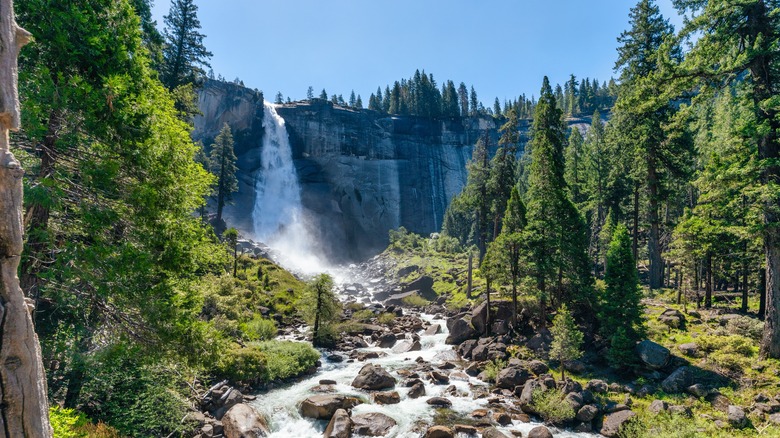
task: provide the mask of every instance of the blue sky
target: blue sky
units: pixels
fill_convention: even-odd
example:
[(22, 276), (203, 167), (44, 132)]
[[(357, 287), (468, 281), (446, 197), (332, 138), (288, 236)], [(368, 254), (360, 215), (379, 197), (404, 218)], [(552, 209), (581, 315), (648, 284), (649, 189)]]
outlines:
[[(439, 85), (448, 79), (474, 86), (485, 106), (491, 106), (495, 96), (503, 101), (523, 93), (538, 95), (543, 75), (548, 75), (553, 83), (563, 83), (570, 73), (603, 81), (612, 77), (618, 36), (628, 25), (628, 12), (635, 2), (631, 0), (221, 0), (198, 0), (199, 14), (207, 48), (214, 53), (211, 64), (215, 72), (231, 80), (239, 76), (247, 86), (263, 90), (270, 100), (279, 91), (295, 100), (304, 98), (308, 87), (313, 86), (317, 95), (324, 88), (331, 94), (343, 94), (346, 99), (352, 89), (363, 97), (364, 105), (376, 88), (410, 76), (419, 68), (433, 74)], [(170, 6), (170, 0), (155, 0), (154, 14), (160, 28)], [(679, 27), (681, 20), (676, 16), (670, 0), (657, 0), (662, 12)]]

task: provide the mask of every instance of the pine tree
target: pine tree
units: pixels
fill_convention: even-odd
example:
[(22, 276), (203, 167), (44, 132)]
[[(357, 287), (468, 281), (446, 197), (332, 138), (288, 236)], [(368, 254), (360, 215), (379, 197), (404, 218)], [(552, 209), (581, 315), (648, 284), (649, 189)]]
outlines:
[(349, 106), (351, 107), (355, 107), (356, 105), (357, 100), (356, 97), (354, 90), (352, 90), (349, 99)]
[(232, 201), (232, 196), (238, 189), (238, 181), (236, 175), (237, 168), (236, 163), (236, 157), (233, 149), (234, 145), (230, 127), (226, 123), (220, 133), (216, 138), (210, 154), (210, 170), (217, 178), (216, 182), (215, 193), (217, 204), (217, 211), (216, 222), (220, 223), (222, 219), (222, 214), (224, 206)]
[(776, 49), (780, 38), (780, 16), (777, 12), (777, 2), (765, 0), (734, 2), (723, 0), (675, 0), (675, 6), (682, 12), (692, 12), (694, 17), (683, 30), (683, 36), (706, 33), (707, 38), (697, 39), (682, 67), (686, 73), (699, 79), (693, 86), (705, 83), (719, 83), (730, 85), (743, 78), (749, 92), (750, 109), (761, 129), (753, 130), (748, 138), (757, 145), (757, 157), (760, 163), (760, 190), (762, 200), (762, 236), (766, 265), (766, 312), (764, 332), (761, 344), (761, 357), (780, 358), (780, 207), (780, 191), (777, 187), (777, 182), (780, 178), (780, 166), (776, 165), (780, 157), (780, 107), (777, 103), (777, 91), (780, 87), (780, 52)]
[(363, 109), (363, 103), (362, 99), (360, 95), (358, 95), (354, 106), (358, 109)]
[(518, 328), (517, 321), (517, 299), (519, 282), (524, 273), (525, 264), (523, 259), (524, 249), (523, 230), (526, 224), (526, 210), (518, 191), (516, 187), (512, 187), (511, 195), (504, 215), (502, 231), (490, 247), (500, 250), (499, 263), (504, 264), (504, 271), (508, 276), (512, 286), (512, 324), (514, 328)]
[(571, 132), (564, 154), (565, 162), (565, 168), (564, 177), (569, 190), (572, 202), (576, 205), (581, 207), (585, 200), (584, 185), (585, 174), (584, 151), (584, 140), (578, 127), (574, 127)]
[(458, 88), (458, 95), (460, 107), (461, 115), (463, 117), (467, 117), (469, 114), (469, 101), (468, 90), (465, 83), (461, 82)]
[(325, 89), (323, 88), (319, 96), (320, 99), (326, 100), (328, 99), (328, 95)]
[(471, 86), (470, 93), (470, 106), (469, 115), (473, 117), (479, 115), (479, 102), (477, 96), (477, 94), (473, 86)]
[(169, 13), (164, 18), (165, 28), (163, 33), (165, 40), (165, 46), (163, 52), (163, 62), (161, 76), (163, 82), (170, 91), (182, 85), (196, 83), (201, 77), (205, 76), (204, 67), (210, 67), (208, 60), (212, 55), (205, 47), (203, 43), (204, 35), (199, 32), (201, 27), (197, 14), (198, 8), (193, 0), (173, 0)]
[(284, 102), (284, 97), (282, 93), (280, 92), (278, 92), (275, 97), (275, 99), (274, 103), (278, 105), (283, 104)]
[(330, 347), (335, 341), (330, 325), (339, 317), (341, 311), (338, 299), (334, 291), (334, 286), (333, 279), (327, 274), (320, 274), (307, 284), (307, 288), (300, 302), (301, 306), (301, 310), (304, 315), (313, 325), (313, 345), (316, 347)]
[(583, 334), (577, 326), (573, 318), (566, 305), (564, 304), (559, 308), (550, 331), (553, 338), (550, 351), (550, 357), (560, 363), (562, 381), (565, 381), (565, 362), (578, 359), (582, 356), (582, 352), (581, 348), (583, 341)]
[(531, 155), (527, 198), (528, 224), (525, 231), (525, 239), (528, 245), (527, 256), (530, 266), (530, 276), (534, 279), (540, 303), (540, 325), (545, 326), (547, 305), (550, 298), (559, 304), (565, 302), (578, 303), (578, 308), (584, 311), (591, 306), (591, 281), (586, 252), (587, 244), (584, 223), (576, 208), (568, 198), (564, 177), (563, 149), (565, 128), (562, 122), (561, 112), (556, 106), (555, 99), (546, 76), (543, 82), (541, 95), (536, 107), (532, 130)]
[(312, 100), (314, 97), (314, 90), (312, 86), (309, 86), (307, 90), (307, 100)]
[(602, 334), (610, 343), (608, 359), (613, 366), (629, 366), (637, 359), (633, 347), (644, 337), (643, 307), (641, 303), (641, 290), (638, 283), (638, 275), (634, 258), (632, 254), (630, 238), (626, 227), (620, 223), (615, 230), (607, 255), (604, 292), (601, 297), (599, 308), (599, 320)]
[(229, 248), (233, 254), (233, 277), (236, 277), (237, 273), (238, 257), (238, 240), (239, 236), (238, 232), (239, 231), (232, 227), (226, 230), (223, 234), (223, 240), (227, 243)]

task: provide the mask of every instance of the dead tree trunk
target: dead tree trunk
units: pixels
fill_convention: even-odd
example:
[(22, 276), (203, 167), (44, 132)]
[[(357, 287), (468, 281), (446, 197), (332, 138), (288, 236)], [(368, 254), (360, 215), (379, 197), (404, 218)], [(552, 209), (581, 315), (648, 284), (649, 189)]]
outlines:
[(17, 87), (17, 59), (20, 48), (30, 39), (30, 34), (16, 24), (11, 0), (0, 0), (0, 399), (0, 438), (51, 438), (53, 433), (49, 422), (46, 384), (43, 370), (40, 345), (31, 318), (31, 304), (26, 301), (19, 284), (17, 271), (23, 247), (22, 202), (22, 168), (10, 151), (9, 131), (20, 128), (20, 110)]

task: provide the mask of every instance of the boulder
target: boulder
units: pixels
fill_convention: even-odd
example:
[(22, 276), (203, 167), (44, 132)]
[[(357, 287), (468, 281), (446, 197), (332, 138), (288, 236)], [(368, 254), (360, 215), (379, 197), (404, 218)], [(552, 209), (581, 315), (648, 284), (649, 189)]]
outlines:
[(668, 410), (668, 403), (664, 401), (656, 399), (649, 405), (647, 411), (653, 414), (657, 415)]
[(674, 405), (669, 407), (668, 412), (673, 415), (683, 416), (689, 418), (691, 418), (693, 415), (692, 409), (690, 407), (681, 405)]
[(418, 382), (413, 385), (410, 389), (407, 395), (408, 395), (409, 398), (415, 399), (425, 395), (426, 393), (425, 388), (422, 382)]
[(537, 414), (531, 405), (533, 392), (538, 388), (542, 388), (542, 384), (537, 380), (528, 380), (525, 384), (519, 398), (518, 403), (521, 409), (525, 412), (531, 414)]
[(454, 427), (456, 433), (471, 436), (475, 436), (478, 432), (477, 428), (471, 425), (457, 424), (455, 424)]
[(420, 342), (417, 340), (405, 340), (393, 346), (392, 352), (396, 354), (400, 354), (409, 352), (414, 351), (421, 351), (422, 349)]
[(309, 397), (302, 402), (300, 408), (301, 417), (326, 420), (330, 420), (338, 409), (349, 409), (361, 403), (359, 399), (343, 395), (331, 394), (323, 394)]
[(591, 404), (582, 406), (578, 411), (576, 415), (576, 419), (582, 422), (589, 422), (595, 419), (599, 412), (598, 408), (594, 405)]
[(748, 425), (749, 421), (747, 417), (743, 408), (733, 405), (729, 405), (727, 413), (728, 417), (728, 421), (732, 427), (739, 429), (746, 427)]
[(457, 351), (460, 357), (464, 359), (471, 359), (473, 351), (478, 345), (478, 341), (474, 339), (470, 339), (461, 343), (458, 347)]
[(543, 426), (536, 426), (528, 432), (527, 438), (553, 438), (553, 434), (551, 432), (547, 427)]
[(426, 329), (424, 333), (425, 336), (432, 336), (441, 333), (441, 326), (438, 324), (433, 324)]
[(656, 343), (649, 340), (644, 340), (637, 345), (636, 350), (640, 359), (644, 365), (651, 369), (658, 369), (662, 368), (668, 364), (670, 356), (670, 351), (666, 348)]
[(776, 413), (775, 414), (771, 414), (768, 418), (769, 422), (775, 425), (780, 425), (780, 413)]
[(394, 334), (390, 333), (385, 333), (379, 337), (377, 344), (378, 347), (383, 348), (392, 348), (396, 344), (397, 340)]
[(391, 388), (395, 387), (396, 380), (385, 369), (380, 366), (371, 364), (366, 364), (360, 371), (358, 375), (352, 382), (352, 386), (357, 388), (371, 390), (379, 390)]
[(580, 374), (584, 373), (586, 369), (586, 365), (582, 361), (578, 360), (563, 361), (563, 366), (566, 370), (576, 374)]
[(323, 435), (323, 438), (351, 438), (352, 422), (347, 411), (343, 409), (338, 409), (334, 414), (329, 423)]
[(442, 397), (432, 397), (427, 400), (426, 403), (432, 406), (438, 407), (442, 407), (446, 408), (451, 407), (452, 403), (449, 399)]
[(700, 383), (695, 384), (690, 386), (686, 389), (688, 393), (692, 394), (696, 397), (701, 398), (706, 397), (710, 392), (708, 388), (704, 385)]
[(530, 378), (530, 374), (524, 369), (517, 367), (507, 367), (499, 372), (496, 378), (496, 385), (498, 388), (509, 389), (513, 389), (517, 386), (522, 385)]
[(482, 438), (509, 438), (509, 437), (495, 428), (493, 427), (488, 427), (482, 431)]
[(504, 412), (496, 412), (493, 416), (493, 420), (498, 424), (502, 426), (506, 426), (512, 423), (512, 419), (508, 413)]
[(585, 389), (590, 391), (596, 394), (606, 394), (608, 391), (608, 387), (607, 383), (602, 380), (594, 379), (587, 382)]
[(471, 323), (471, 322), (464, 318), (460, 318), (453, 321), (450, 328), (450, 333), (444, 342), (449, 345), (454, 345), (459, 344), (462, 342), (476, 337), (477, 333)]
[(486, 326), (487, 312), (487, 304), (484, 300), (472, 310), (471, 317), (471, 321), (473, 325), (475, 330), (480, 334), (485, 333)]
[(691, 343), (687, 343), (679, 345), (678, 346), (679, 351), (683, 354), (692, 357), (697, 357), (699, 349), (698, 345), (692, 342)]
[(400, 403), (400, 394), (396, 391), (388, 391), (386, 392), (378, 392), (374, 394), (374, 402), (378, 404), (388, 405), (391, 404), (395, 404)]
[(436, 384), (448, 384), (450, 379), (448, 375), (444, 373), (437, 370), (433, 370), (433, 371), (429, 373), (429, 376), (430, 380)]
[(629, 410), (623, 410), (608, 415), (604, 417), (602, 426), (599, 432), (606, 437), (610, 438), (619, 436), (622, 427), (629, 421), (637, 415), (634, 412)]
[(426, 438), (454, 438), (454, 432), (449, 428), (445, 426), (438, 425), (438, 426), (429, 427), (424, 436)]
[(723, 412), (728, 412), (729, 407), (731, 404), (729, 398), (717, 392), (713, 392), (705, 396), (705, 400), (711, 404), (716, 410)]
[(257, 438), (269, 436), (268, 428), (264, 420), (256, 411), (246, 404), (240, 403), (230, 408), (225, 414), (222, 419), (223, 433), (225, 438)]
[(664, 391), (669, 394), (679, 393), (685, 391), (688, 387), (692, 385), (694, 376), (693, 375), (693, 371), (689, 366), (684, 366), (678, 368), (661, 383), (661, 386)]
[(352, 431), (356, 434), (366, 436), (384, 436), (388, 435), (391, 429), (397, 425), (397, 423), (393, 418), (381, 413), (367, 413), (363, 414), (355, 415), (352, 418), (353, 427)]
[(527, 368), (533, 373), (538, 376), (549, 372), (549, 368), (546, 364), (539, 360), (532, 360), (527, 363)]

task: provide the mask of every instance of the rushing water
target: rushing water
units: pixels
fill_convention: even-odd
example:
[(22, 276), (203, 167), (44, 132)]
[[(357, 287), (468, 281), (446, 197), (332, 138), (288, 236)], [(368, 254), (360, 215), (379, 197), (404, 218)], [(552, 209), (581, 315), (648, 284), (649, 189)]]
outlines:
[[(422, 350), (405, 353), (393, 353), (391, 349), (370, 347), (360, 351), (379, 351), (388, 355), (367, 362), (335, 363), (323, 359), (323, 365), (316, 374), (300, 382), (259, 395), (253, 406), (268, 418), (272, 438), (320, 438), (328, 422), (301, 418), (298, 409), (301, 401), (315, 394), (310, 390), (318, 385), (321, 379), (336, 380), (335, 393), (356, 396), (370, 401), (369, 392), (353, 388), (350, 384), (362, 367), (368, 362), (381, 365), (400, 381), (403, 380), (394, 372), (400, 369), (414, 367), (416, 358), (420, 357), (429, 362), (435, 364), (454, 357), (452, 346), (444, 344), (447, 334), (445, 321), (433, 319), (431, 315), (423, 315), (423, 318), (442, 327), (443, 333), (431, 336), (420, 336)], [(423, 379), (426, 395), (416, 399), (405, 397), (410, 389), (397, 385), (395, 389), (401, 396), (401, 402), (393, 405), (380, 405), (367, 402), (352, 409), (353, 414), (380, 412), (393, 418), (398, 424), (388, 436), (400, 438), (418, 438), (425, 427), (419, 428), (420, 424), (432, 424), (437, 410), (425, 403), (430, 397), (443, 396), (452, 401), (452, 410), (465, 417), (476, 409), (487, 408), (487, 398), (474, 399), (469, 385), (487, 385), (474, 377), (469, 377), (469, 381), (453, 380), (447, 385), (436, 385)], [(524, 436), (539, 423), (523, 423), (516, 420), (512, 426), (498, 429), (511, 436), (510, 430), (522, 431)], [(555, 433), (555, 437), (584, 437), (592, 435), (560, 431)], [(445, 395), (444, 391), (450, 385), (455, 385), (462, 396)]]
[(261, 166), (256, 175), (255, 184), (256, 197), (253, 212), (254, 238), (272, 248), (279, 257), (279, 262), (289, 269), (304, 274), (312, 274), (325, 271), (327, 267), (323, 263), (318, 244), (312, 236), (301, 201), (301, 191), (284, 120), (278, 115), (274, 105), (265, 102), (263, 125), (265, 131), (261, 153)]

